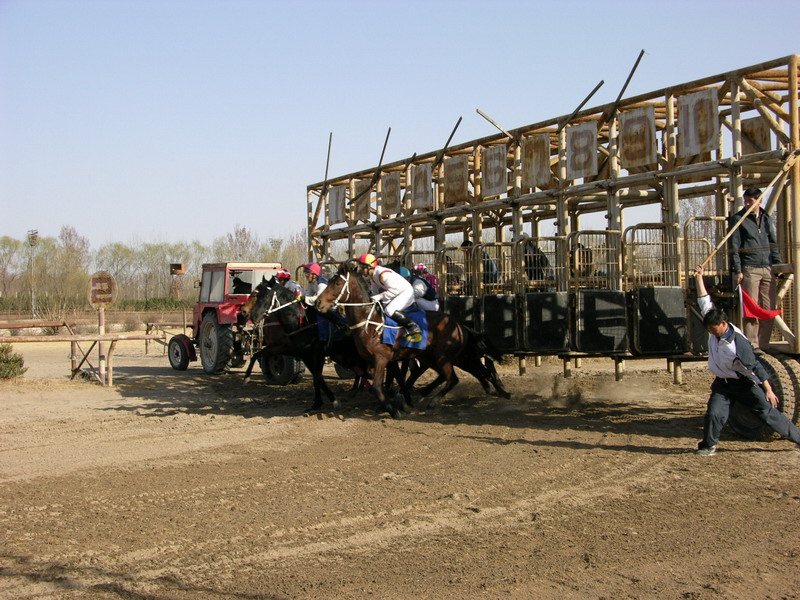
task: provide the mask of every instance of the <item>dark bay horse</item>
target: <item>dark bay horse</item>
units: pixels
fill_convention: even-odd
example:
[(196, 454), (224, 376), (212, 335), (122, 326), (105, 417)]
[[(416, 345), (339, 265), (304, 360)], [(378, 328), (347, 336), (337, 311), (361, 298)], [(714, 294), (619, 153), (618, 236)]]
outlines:
[[(446, 385), (427, 406), (432, 406), (457, 384), (458, 378), (454, 370), (455, 366), (468, 372), (477, 378), (485, 390), (489, 391), (490, 382), (501, 396), (511, 397), (502, 386), (491, 359), (492, 355), (499, 360), (500, 356), (479, 333), (461, 324), (446, 314), (435, 312), (427, 312), (429, 330), (426, 347), (422, 349), (402, 348), (397, 341), (393, 347), (382, 342), (384, 322), (380, 304), (372, 301), (367, 283), (356, 267), (349, 267), (345, 264), (329, 282), (327, 288), (319, 295), (316, 305), (319, 310), (326, 311), (334, 307), (343, 307), (349, 324), (353, 331), (358, 351), (374, 368), (373, 387), (381, 405), (393, 416), (397, 415), (397, 408), (386, 401), (383, 386), (387, 365), (397, 361), (418, 360), (421, 366), (414, 369), (409, 380), (410, 385), (428, 368), (435, 370), (438, 375), (437, 379), (420, 391), (424, 397), (442, 382)], [(408, 396), (401, 381), (401, 391)], [(481, 360), (484, 356), (487, 362), (486, 366)]]
[(366, 377), (364, 361), (358, 356), (352, 336), (348, 336), (341, 340), (334, 340), (329, 343), (320, 339), (317, 322), (318, 310), (304, 306), (297, 295), (276, 282), (274, 277), (269, 280), (263, 280), (255, 289), (248, 300), (242, 308), (242, 314), (251, 319), (256, 326), (261, 326), (264, 318), (275, 319), (280, 325), (283, 335), (271, 337), (272, 346), (265, 346), (251, 357), (246, 374), (248, 378), (255, 362), (264, 353), (276, 353), (294, 356), (301, 359), (312, 376), (314, 387), (314, 401), (309, 410), (317, 411), (321, 408), (323, 391), (335, 409), (340, 406), (332, 391), (325, 381), (322, 373), (326, 356), (330, 356), (343, 367), (353, 370), (361, 379)]

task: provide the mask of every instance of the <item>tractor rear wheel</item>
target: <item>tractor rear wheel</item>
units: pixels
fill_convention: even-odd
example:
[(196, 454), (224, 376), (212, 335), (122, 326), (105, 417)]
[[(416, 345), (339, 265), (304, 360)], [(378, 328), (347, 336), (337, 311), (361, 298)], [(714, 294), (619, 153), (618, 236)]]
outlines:
[(202, 367), (206, 374), (216, 374), (222, 372), (228, 365), (232, 357), (233, 349), (233, 333), (230, 325), (220, 325), (216, 315), (212, 311), (204, 316), (200, 326), (199, 343)]

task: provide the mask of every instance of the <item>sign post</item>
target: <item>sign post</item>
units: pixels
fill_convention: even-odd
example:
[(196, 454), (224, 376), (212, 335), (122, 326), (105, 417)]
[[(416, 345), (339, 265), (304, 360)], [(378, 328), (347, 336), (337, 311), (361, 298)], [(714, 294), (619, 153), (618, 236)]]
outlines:
[[(97, 271), (91, 278), (87, 297), (90, 305), (98, 311), (98, 335), (105, 335), (105, 308), (111, 306), (115, 300), (117, 295), (117, 288), (116, 283), (112, 275), (105, 271)], [(106, 365), (105, 344), (101, 340), (98, 344), (98, 363), (99, 377), (102, 385), (106, 384)]]

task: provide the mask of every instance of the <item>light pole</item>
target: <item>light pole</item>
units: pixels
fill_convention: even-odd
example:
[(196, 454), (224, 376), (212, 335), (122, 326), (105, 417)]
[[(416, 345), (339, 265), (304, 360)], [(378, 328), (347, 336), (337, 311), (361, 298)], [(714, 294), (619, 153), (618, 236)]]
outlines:
[(33, 270), (34, 262), (34, 256), (35, 248), (38, 242), (38, 230), (29, 230), (27, 233), (27, 239), (30, 247), (29, 260), (30, 295), (31, 301), (31, 318), (36, 318), (35, 296), (34, 285), (34, 268)]

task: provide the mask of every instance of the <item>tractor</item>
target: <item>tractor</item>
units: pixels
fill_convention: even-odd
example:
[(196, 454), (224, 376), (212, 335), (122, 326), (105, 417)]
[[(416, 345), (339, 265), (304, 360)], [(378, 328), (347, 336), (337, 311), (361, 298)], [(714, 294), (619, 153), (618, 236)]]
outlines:
[[(256, 327), (241, 314), (241, 308), (253, 290), (263, 278), (270, 278), (283, 268), (280, 263), (260, 263), (227, 262), (221, 263), (203, 264), (202, 277), (197, 284), (199, 291), (198, 301), (193, 308), (192, 321), (193, 338), (183, 334), (173, 336), (168, 343), (168, 355), (171, 366), (177, 370), (187, 370), (190, 361), (195, 361), (199, 357), (204, 372), (212, 375), (243, 366), (248, 357), (270, 342), (270, 326)], [(283, 385), (295, 382), (304, 369), (302, 362), (294, 357), (277, 354), (266, 353), (260, 359), (260, 366), (268, 383)]]

